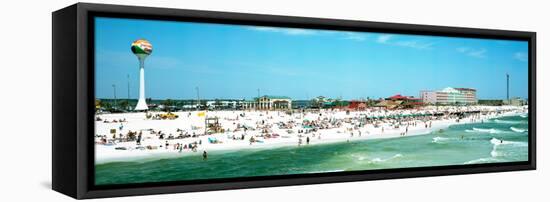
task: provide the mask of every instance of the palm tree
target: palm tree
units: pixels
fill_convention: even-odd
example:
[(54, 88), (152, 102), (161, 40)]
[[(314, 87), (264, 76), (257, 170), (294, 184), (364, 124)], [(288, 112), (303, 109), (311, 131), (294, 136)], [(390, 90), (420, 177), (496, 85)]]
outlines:
[(101, 102), (101, 106), (106, 110), (108, 111), (112, 110), (112, 104), (109, 102)]
[(119, 106), (122, 108), (120, 109), (127, 110), (129, 109), (129, 104), (128, 100), (124, 100), (119, 102)]
[(173, 107), (174, 103), (174, 101), (170, 99), (165, 99), (167, 100), (164, 100), (161, 104), (165, 106), (165, 110), (170, 111), (170, 108)]
[(95, 102), (95, 110), (97, 111), (101, 108), (102, 104), (101, 100), (100, 99), (96, 99)]

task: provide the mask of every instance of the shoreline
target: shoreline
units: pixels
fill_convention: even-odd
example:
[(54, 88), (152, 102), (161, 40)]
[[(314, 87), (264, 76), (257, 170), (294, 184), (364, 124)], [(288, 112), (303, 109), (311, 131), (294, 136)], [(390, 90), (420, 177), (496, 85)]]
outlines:
[[(424, 121), (412, 119), (407, 122), (406, 128), (400, 121), (398, 127), (392, 128), (396, 123), (382, 121), (381, 127), (376, 127), (371, 123), (358, 128), (346, 128), (354, 125), (353, 121), (348, 125), (344, 124), (339, 127), (320, 130), (308, 133), (285, 133), (285, 129), (281, 129), (271, 126), (269, 127), (271, 134), (282, 134), (275, 138), (263, 138), (258, 135), (263, 134), (256, 130), (245, 132), (239, 131), (220, 133), (183, 139), (156, 139), (152, 136), (145, 137), (141, 146), (152, 145), (163, 145), (168, 141), (169, 147), (158, 147), (154, 149), (136, 149), (136, 142), (121, 142), (108, 146), (99, 144), (95, 144), (95, 165), (114, 162), (140, 162), (165, 158), (175, 158), (185, 156), (200, 155), (204, 151), (236, 151), (244, 149), (271, 149), (285, 147), (299, 147), (300, 140), (303, 146), (307, 146), (305, 139), (310, 138), (309, 145), (316, 145), (378, 139), (384, 139), (413, 136), (424, 135), (456, 125), (480, 123), (487, 120), (509, 116), (516, 116), (527, 113), (528, 108), (511, 108), (508, 112), (498, 113), (491, 113), (491, 109), (486, 115), (480, 114), (476, 116), (467, 117), (458, 122), (452, 117), (446, 117), (440, 120), (434, 120)], [(169, 124), (179, 126), (182, 122), (193, 128), (193, 124), (197, 124), (200, 119), (186, 112), (174, 112), (181, 117), (188, 114), (188, 118), (179, 118), (175, 120), (143, 120), (143, 113), (110, 114), (96, 116), (115, 118), (124, 117), (129, 119), (125, 127), (137, 129), (147, 122), (152, 125), (148, 127), (156, 126), (165, 130), (170, 130)], [(271, 123), (287, 119), (292, 120), (303, 120), (302, 124), (316, 114), (304, 114), (298, 118), (282, 115), (278, 112), (253, 111), (244, 113), (253, 114), (244, 117), (240, 122), (247, 122), (260, 120), (270, 120), (269, 117), (262, 116), (262, 114), (277, 114), (278, 118), (271, 118)], [(352, 112), (351, 115), (342, 111), (330, 112), (320, 112), (319, 117), (323, 115), (341, 118), (345, 120), (359, 115), (365, 111)], [(210, 114), (228, 119), (220, 122), (224, 125), (236, 125), (228, 123), (236, 120), (227, 118), (232, 115), (239, 114), (239, 111), (209, 111)], [(180, 151), (173, 146), (178, 143), (187, 144), (197, 141), (201, 142), (195, 152), (189, 149)], [(112, 123), (100, 124), (96, 123), (96, 132), (110, 128), (116, 125)], [(210, 137), (223, 142), (215, 144), (208, 142)], [(256, 137), (260, 142), (250, 143), (248, 137)], [(233, 135), (242, 135), (247, 138), (235, 140)], [(125, 147), (129, 150), (116, 150), (115, 147)], [(136, 121), (136, 125), (129, 124)], [(117, 123), (124, 126), (126, 123)], [(99, 128), (103, 125), (108, 127)], [(493, 108), (497, 110), (502, 108)]]

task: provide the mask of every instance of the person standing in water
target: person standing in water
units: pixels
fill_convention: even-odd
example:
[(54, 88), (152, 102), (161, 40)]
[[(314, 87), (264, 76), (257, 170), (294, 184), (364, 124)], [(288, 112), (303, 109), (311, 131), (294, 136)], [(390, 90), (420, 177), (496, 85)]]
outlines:
[(306, 144), (309, 144), (310, 140), (309, 135), (306, 139)]
[(203, 156), (203, 160), (207, 160), (208, 156), (206, 151), (203, 151), (203, 155), (201, 156)]

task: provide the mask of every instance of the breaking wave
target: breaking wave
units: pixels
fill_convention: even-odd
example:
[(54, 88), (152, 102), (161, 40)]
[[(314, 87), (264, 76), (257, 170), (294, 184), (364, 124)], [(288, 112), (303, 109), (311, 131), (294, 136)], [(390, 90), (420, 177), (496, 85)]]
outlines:
[(526, 132), (529, 130), (527, 129), (518, 128), (514, 127), (510, 127), (511, 130), (515, 132), (521, 133)]
[(494, 157), (502, 156), (502, 154), (497, 150), (499, 146), (503, 145), (520, 146), (528, 146), (528, 143), (524, 142), (507, 141), (501, 140), (498, 139), (493, 137), (490, 141), (493, 145), (493, 148), (491, 152), (491, 156)]
[(492, 144), (496, 146), (500, 145), (504, 145), (521, 146), (526, 146), (529, 144), (525, 142), (509, 141), (500, 140), (498, 139), (493, 137), (490, 141)]
[(525, 118), (529, 117), (528, 116), (527, 114), (523, 114), (521, 115), (520, 116), (520, 117)]
[(379, 158), (375, 158), (370, 161), (370, 163), (376, 163), (383, 162), (394, 159), (402, 157), (402, 154), (398, 154), (400, 153), (394, 155), (394, 156), (384, 159)]
[(433, 138), (432, 139), (432, 143), (439, 143), (443, 142), (447, 140), (449, 140), (449, 138), (439, 137), (435, 137)]
[(475, 132), (488, 133), (495, 134), (500, 133), (502, 133), (505, 132), (497, 129), (492, 128), (488, 129), (480, 128), (475, 128), (475, 127), (471, 130), (465, 130), (465, 132)]

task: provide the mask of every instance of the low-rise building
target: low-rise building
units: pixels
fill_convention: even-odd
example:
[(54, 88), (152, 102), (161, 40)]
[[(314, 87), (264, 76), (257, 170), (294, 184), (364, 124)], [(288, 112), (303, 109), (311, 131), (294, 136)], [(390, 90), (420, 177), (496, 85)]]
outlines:
[(522, 106), (527, 105), (527, 101), (519, 97), (514, 97), (516, 98), (512, 98), (506, 102), (506, 104), (514, 106)]
[(416, 98), (412, 96), (402, 96), (401, 94), (397, 94), (395, 95), (379, 101), (375, 106), (378, 107), (383, 107), (387, 109), (394, 109), (413, 108), (423, 105), (422, 99), (420, 98)]
[(349, 101), (348, 109), (349, 107), (349, 109), (358, 110), (365, 110), (367, 107), (367, 101), (361, 100), (353, 100)]
[(304, 109), (311, 108), (312, 106), (312, 100), (292, 100), (292, 108), (295, 109)]
[(271, 110), (282, 109), (292, 109), (292, 101), (290, 97), (284, 96), (273, 96), (265, 95), (263, 96), (254, 98), (253, 100), (245, 101), (243, 106), (246, 109)]
[(244, 100), (232, 99), (217, 99), (213, 100), (207, 100), (206, 103), (206, 107), (209, 109), (240, 109)]

